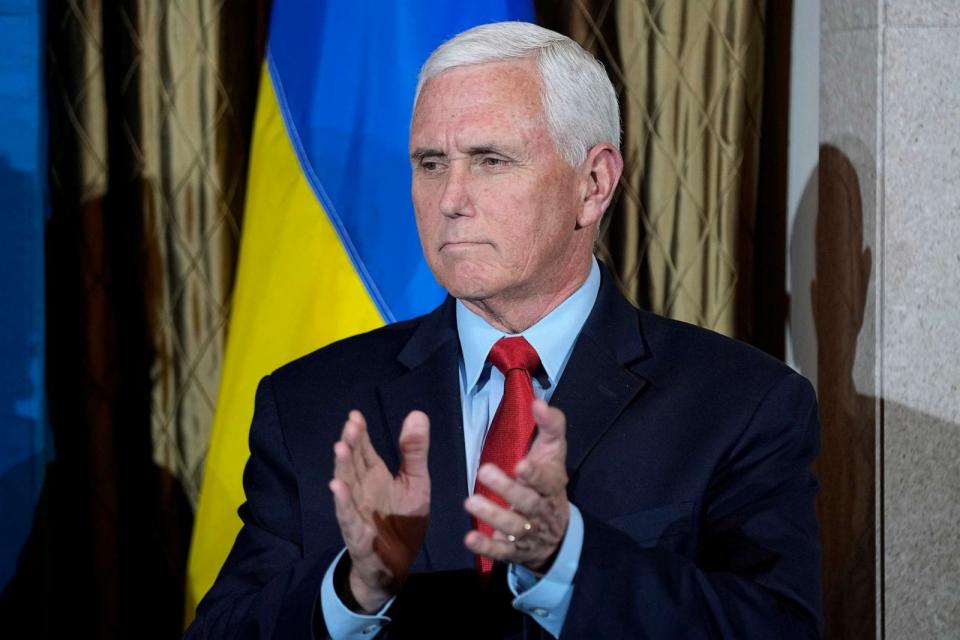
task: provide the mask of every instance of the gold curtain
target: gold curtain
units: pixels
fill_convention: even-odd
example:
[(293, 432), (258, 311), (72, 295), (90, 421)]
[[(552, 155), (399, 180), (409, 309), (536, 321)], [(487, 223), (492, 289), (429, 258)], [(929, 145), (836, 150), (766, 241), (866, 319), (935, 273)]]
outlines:
[[(154, 357), (151, 368), (151, 430), (154, 462), (178, 478), (192, 504), (196, 504), (206, 447), (212, 422), (223, 355), (224, 332), (239, 235), (240, 204), (245, 182), (246, 130), (248, 122), (240, 123), (228, 87), (236, 70), (222, 27), (227, 18), (222, 0), (205, 0), (186, 3), (141, 2), (127, 29), (135, 52), (129, 69), (138, 81), (128, 84), (135, 111), (128, 120), (129, 139), (141, 183), (146, 265), (145, 291)], [(257, 60), (248, 60), (247, 73), (256, 70)]]
[(179, 637), (182, 633), (185, 568), (192, 518), (220, 375), (226, 319), (240, 229), (247, 154), (269, 10), (268, 0), (234, 3), (212, 0), (154, 2), (150, 0), (66, 0), (49, 5), (47, 34), (51, 215), (47, 230), (48, 394), (56, 457), (49, 468), (31, 536), (20, 559), (17, 575), (0, 600), (0, 612), (31, 625), (31, 637)]
[(51, 37), (59, 40), (51, 48), (51, 70), (55, 83), (53, 101), (59, 101), (70, 123), (60, 133), (77, 139), (77, 156), (67, 157), (63, 147), (53, 147), (52, 170), (54, 189), (65, 190), (64, 174), (72, 172), (81, 176), (79, 193), (58, 193), (70, 204), (82, 206), (103, 198), (112, 190), (123, 192), (125, 215), (140, 218), (140, 255), (135, 266), (143, 277), (142, 298), (150, 356), (150, 432), (154, 462), (179, 480), (190, 502), (195, 503), (218, 385), (226, 317), (240, 227), (248, 135), (259, 68), (259, 54), (266, 9), (261, 2), (225, 10), (222, 0), (187, 2), (125, 2), (112, 5), (74, 0), (51, 12)]
[(763, 89), (764, 3), (757, 0), (575, 0), (570, 3), (539, 2), (536, 9), (543, 24), (569, 34), (602, 59), (618, 91), (623, 115), (625, 169), (619, 194), (605, 220), (598, 254), (613, 268), (625, 293), (641, 307), (731, 335), (738, 333), (738, 315), (750, 306), (738, 299), (738, 279), (749, 276), (743, 256), (753, 255), (752, 236), (756, 212), (756, 182)]

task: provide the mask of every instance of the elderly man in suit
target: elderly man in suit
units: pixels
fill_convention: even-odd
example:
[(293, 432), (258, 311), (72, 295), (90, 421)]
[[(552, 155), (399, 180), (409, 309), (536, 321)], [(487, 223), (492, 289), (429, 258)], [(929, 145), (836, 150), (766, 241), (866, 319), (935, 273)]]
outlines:
[(820, 626), (817, 525), (814, 514), (815, 481), (807, 470), (818, 448), (819, 431), (814, 393), (804, 379), (762, 353), (715, 334), (636, 310), (627, 303), (592, 253), (600, 221), (621, 175), (617, 95), (599, 63), (570, 39), (531, 24), (500, 23), (468, 30), (437, 49), (422, 68), (409, 139), (416, 221), (426, 261), (451, 296), (434, 312), (326, 347), (273, 372), (258, 388), (245, 481), (244, 526), (213, 589), (201, 604), (188, 636), (329, 637), (722, 637), (755, 638), (817, 637)]

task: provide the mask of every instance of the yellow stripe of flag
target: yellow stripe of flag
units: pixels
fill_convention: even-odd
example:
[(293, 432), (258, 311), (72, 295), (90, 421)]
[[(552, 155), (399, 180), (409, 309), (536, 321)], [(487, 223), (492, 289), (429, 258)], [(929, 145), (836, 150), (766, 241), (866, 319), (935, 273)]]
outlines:
[(286, 131), (269, 73), (264, 64), (256, 113), (242, 240), (224, 364), (210, 446), (206, 462), (188, 564), (187, 618), (192, 621), (195, 606), (213, 583), (242, 524), (236, 510), (243, 501), (242, 472), (248, 453), (248, 435), (256, 387), (260, 378), (289, 361), (336, 340), (381, 326), (383, 322), (328, 218), (306, 180)]

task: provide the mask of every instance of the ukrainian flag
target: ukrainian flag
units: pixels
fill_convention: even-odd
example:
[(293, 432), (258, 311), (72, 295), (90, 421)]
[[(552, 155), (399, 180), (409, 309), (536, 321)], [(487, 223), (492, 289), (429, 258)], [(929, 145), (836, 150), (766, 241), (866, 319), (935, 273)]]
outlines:
[(483, 0), (458, 2), (274, 0), (255, 123), (242, 240), (220, 392), (200, 496), (188, 567), (187, 610), (191, 618), (196, 604), (212, 584), (240, 528), (237, 509), (243, 500), (242, 471), (248, 455), (247, 437), (258, 379), (285, 363), (333, 341), (431, 310), (444, 295), (424, 263), (413, 220), (407, 138), (417, 71), (430, 52), (443, 41), (472, 26), (497, 20), (532, 20), (530, 0)]

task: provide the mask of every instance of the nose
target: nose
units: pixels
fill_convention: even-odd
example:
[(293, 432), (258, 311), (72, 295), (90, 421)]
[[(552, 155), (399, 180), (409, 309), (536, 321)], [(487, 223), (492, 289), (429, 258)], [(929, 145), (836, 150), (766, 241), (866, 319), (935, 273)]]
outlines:
[(440, 212), (445, 216), (453, 218), (468, 214), (469, 204), (468, 184), (469, 176), (465, 163), (454, 160), (450, 162), (449, 167), (445, 175), (445, 180), (439, 204)]

